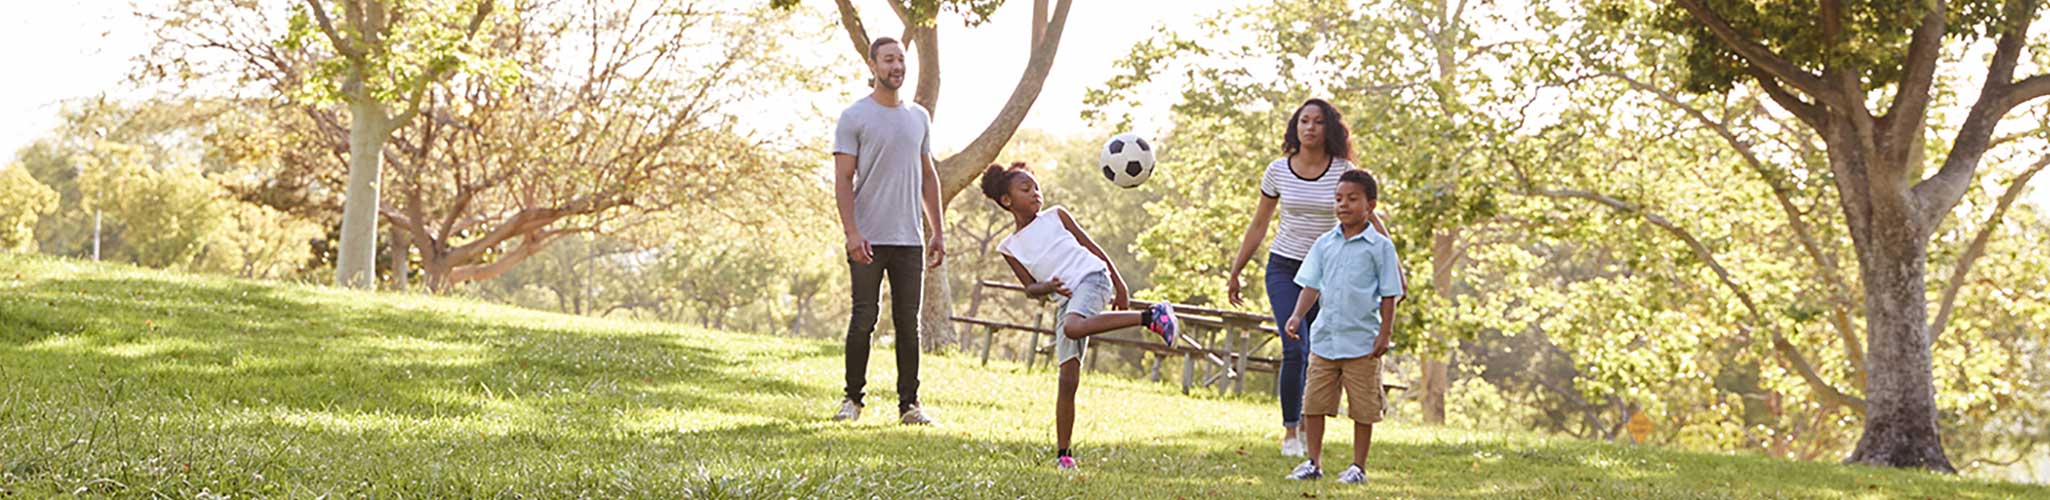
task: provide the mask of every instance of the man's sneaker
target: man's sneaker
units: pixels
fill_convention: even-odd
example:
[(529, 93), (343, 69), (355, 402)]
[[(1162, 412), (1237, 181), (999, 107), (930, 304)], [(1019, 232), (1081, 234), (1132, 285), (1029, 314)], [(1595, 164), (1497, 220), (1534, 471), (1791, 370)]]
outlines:
[(859, 419), (861, 412), (862, 406), (849, 399), (843, 399), (840, 410), (831, 419), (835, 421), (853, 421)]
[(1291, 473), (1285, 478), (1289, 480), (1316, 480), (1322, 477), (1321, 469), (1316, 465), (1314, 461), (1308, 460), (1295, 467)]
[(1151, 321), (1144, 325), (1148, 330), (1161, 336), (1166, 344), (1172, 346), (1178, 334), (1179, 321), (1172, 306), (1165, 302), (1158, 302), (1147, 311), (1151, 317)]
[(1281, 452), (1284, 456), (1291, 457), (1302, 457), (1306, 456), (1306, 444), (1302, 435), (1298, 435), (1284, 439), (1281, 446)]
[(1057, 468), (1060, 470), (1077, 470), (1078, 466), (1075, 460), (1072, 456), (1061, 456), (1057, 462)]
[(1355, 464), (1349, 467), (1339, 475), (1339, 482), (1347, 484), (1366, 484), (1368, 480), (1366, 475), (1363, 470), (1359, 465)]
[(932, 425), (934, 422), (923, 410), (921, 405), (914, 404), (901, 414), (900, 419), (901, 423), (908, 425)]

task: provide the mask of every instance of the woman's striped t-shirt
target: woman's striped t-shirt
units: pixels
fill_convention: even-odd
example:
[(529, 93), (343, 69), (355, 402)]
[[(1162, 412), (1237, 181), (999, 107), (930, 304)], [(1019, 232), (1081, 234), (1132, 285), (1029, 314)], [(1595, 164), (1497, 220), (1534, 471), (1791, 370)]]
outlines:
[(1348, 160), (1334, 157), (1319, 177), (1309, 178), (1300, 176), (1291, 168), (1289, 158), (1284, 157), (1269, 163), (1260, 183), (1261, 195), (1278, 200), (1279, 226), (1270, 247), (1270, 253), (1296, 260), (1302, 260), (1319, 237), (1337, 225), (1335, 214), (1335, 195), (1340, 176), (1346, 171), (1355, 168)]

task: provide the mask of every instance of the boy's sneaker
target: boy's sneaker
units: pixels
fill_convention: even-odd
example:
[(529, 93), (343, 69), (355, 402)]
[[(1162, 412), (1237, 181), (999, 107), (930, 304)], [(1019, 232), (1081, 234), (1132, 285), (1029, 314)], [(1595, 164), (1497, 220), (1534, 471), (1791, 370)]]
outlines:
[(858, 420), (861, 412), (862, 406), (854, 402), (850, 399), (843, 399), (840, 410), (831, 419), (835, 421), (851, 421)]
[(1284, 456), (1291, 457), (1302, 457), (1306, 456), (1306, 443), (1301, 435), (1299, 435), (1284, 439), (1281, 446), (1281, 452)]
[(913, 404), (899, 416), (902, 424), (909, 425), (930, 425), (934, 424), (934, 420), (927, 416), (923, 410), (921, 405)]
[(1285, 478), (1289, 480), (1314, 480), (1322, 478), (1321, 470), (1314, 461), (1308, 460), (1295, 467), (1291, 473)]
[(1174, 344), (1179, 328), (1179, 321), (1172, 306), (1165, 302), (1159, 302), (1148, 309), (1147, 314), (1150, 318), (1145, 326), (1148, 330), (1161, 336), (1165, 342), (1171, 346)]
[(1078, 470), (1078, 466), (1075, 460), (1072, 456), (1061, 456), (1057, 461), (1057, 468), (1060, 470), (1072, 471), (1073, 470)]
[(1368, 480), (1366, 475), (1363, 470), (1359, 465), (1355, 464), (1349, 467), (1339, 475), (1339, 482), (1347, 484), (1366, 484)]

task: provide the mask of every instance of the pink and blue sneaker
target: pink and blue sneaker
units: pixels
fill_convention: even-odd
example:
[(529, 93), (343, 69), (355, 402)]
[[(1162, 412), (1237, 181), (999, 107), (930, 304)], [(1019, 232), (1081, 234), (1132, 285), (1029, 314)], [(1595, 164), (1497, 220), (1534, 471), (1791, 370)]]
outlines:
[(1144, 314), (1144, 325), (1148, 330), (1161, 336), (1164, 342), (1172, 346), (1178, 334), (1179, 326), (1179, 321), (1172, 306), (1166, 302), (1159, 302), (1147, 309)]
[(1074, 470), (1078, 470), (1078, 466), (1075, 460), (1072, 456), (1060, 456), (1057, 461), (1057, 468), (1060, 470), (1066, 470), (1070, 471)]

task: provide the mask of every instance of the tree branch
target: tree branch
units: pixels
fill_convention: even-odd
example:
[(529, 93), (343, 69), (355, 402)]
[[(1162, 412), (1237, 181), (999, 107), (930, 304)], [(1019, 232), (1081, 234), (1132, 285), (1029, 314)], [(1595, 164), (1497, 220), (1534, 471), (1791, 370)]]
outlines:
[(960, 152), (941, 161), (937, 168), (940, 172), (942, 204), (947, 203), (978, 176), (981, 168), (996, 158), (1026, 116), (1041, 90), (1055, 58), (1073, 0), (1060, 0), (1056, 6), (1043, 43), (1034, 50), (1023, 75), (1003, 108), (989, 126)]
[(1844, 393), (1822, 379), (1809, 361), (1779, 330), (1777, 326), (1765, 319), (1748, 292), (1734, 281), (1729, 271), (1720, 264), (1711, 250), (1690, 232), (1661, 216), (1646, 211), (1641, 206), (1589, 191), (1579, 190), (1551, 190), (1530, 188), (1527, 179), (1523, 179), (1525, 193), (1554, 198), (1580, 199), (1594, 202), (1618, 211), (1638, 216), (1681, 240), (1717, 275), (1720, 282), (1738, 298), (1755, 324), (1765, 327), (1770, 334), (1773, 347), (1792, 366), (1799, 377), (1825, 402), (1850, 408), (1862, 415), (1867, 407), (1862, 399)]
[(1699, 0), (1674, 0), (1674, 2), (1687, 11), (1719, 40), (1748, 63), (1789, 84), (1833, 108), (1844, 108), (1848, 106), (1847, 98), (1828, 86), (1822, 77), (1802, 69), (1776, 54), (1766, 47), (1740, 34), (1723, 18)]
[(1978, 259), (1982, 257), (1994, 231), (1998, 228), (2005, 214), (2024, 191), (2029, 181), (2050, 164), (2050, 155), (2037, 161), (2010, 181), (1995, 206), (1955, 264), (1942, 292), (1938, 311), (1929, 327), (1932, 346), (1945, 332), (1947, 323), (1961, 289), (1966, 283), (1966, 278)]
[(1849, 287), (1834, 261), (1825, 254), (1812, 229), (1791, 199), (1792, 188), (1786, 185), (1784, 178), (1758, 158), (1750, 144), (1737, 135), (1726, 123), (1714, 119), (1698, 108), (1690, 105), (1674, 93), (1618, 72), (1604, 71), (1605, 75), (1621, 80), (1636, 90), (1652, 94), (1667, 104), (1681, 111), (1717, 135), (1765, 182), (1796, 236), (1797, 242), (1814, 263), (1830, 292), (1832, 305), (1835, 315), (1845, 320), (1833, 322), (1845, 346), (1846, 355), (1854, 370), (1854, 380), (1863, 380), (1865, 372), (1865, 363), (1859, 338), (1848, 321), (1846, 310), (1850, 302)]
[(1953, 140), (1951, 150), (1940, 170), (1912, 187), (1910, 193), (1918, 236), (1926, 237), (1933, 233), (1939, 221), (1962, 199), (1999, 121), (2015, 106), (2026, 100), (2050, 93), (2050, 81), (2043, 80), (2044, 75), (2038, 75), (2018, 84), (2012, 79), (2021, 52), (2027, 43), (2027, 34), (2038, 6), (2036, 0), (2010, 0), (2003, 6), (2010, 23), (1997, 41), (1980, 95), (1969, 111)]
[(348, 39), (344, 38), (334, 26), (334, 24), (321, 4), (321, 0), (305, 0), (318, 26), (328, 38), (339, 54), (354, 61), (360, 61), (365, 55), (361, 48)]
[(862, 60), (865, 66), (871, 66), (873, 61), (869, 56), (869, 46), (873, 42), (867, 33), (856, 8), (850, 0), (835, 0), (841, 20), (841, 24), (853, 45), (854, 50)]
[(1818, 105), (1805, 101), (1789, 92), (1775, 79), (1756, 67), (1747, 65), (1744, 70), (1752, 76), (1766, 95), (1782, 108), (1820, 133), (1828, 130), (1829, 123), (1823, 111)]
[(1947, 31), (1945, 10), (1940, 3), (1922, 3), (1929, 9), (1913, 32), (1903, 66), (1903, 75), (1897, 87), (1894, 99), (1884, 117), (1887, 124), (1885, 135), (1893, 148), (1881, 154), (1895, 157), (1890, 161), (1903, 162), (1911, 156), (1910, 152), (1923, 147), (1920, 141), (1912, 140), (1925, 125), (1927, 111), (1931, 98), (1929, 94), (1942, 45), (1942, 40)]

